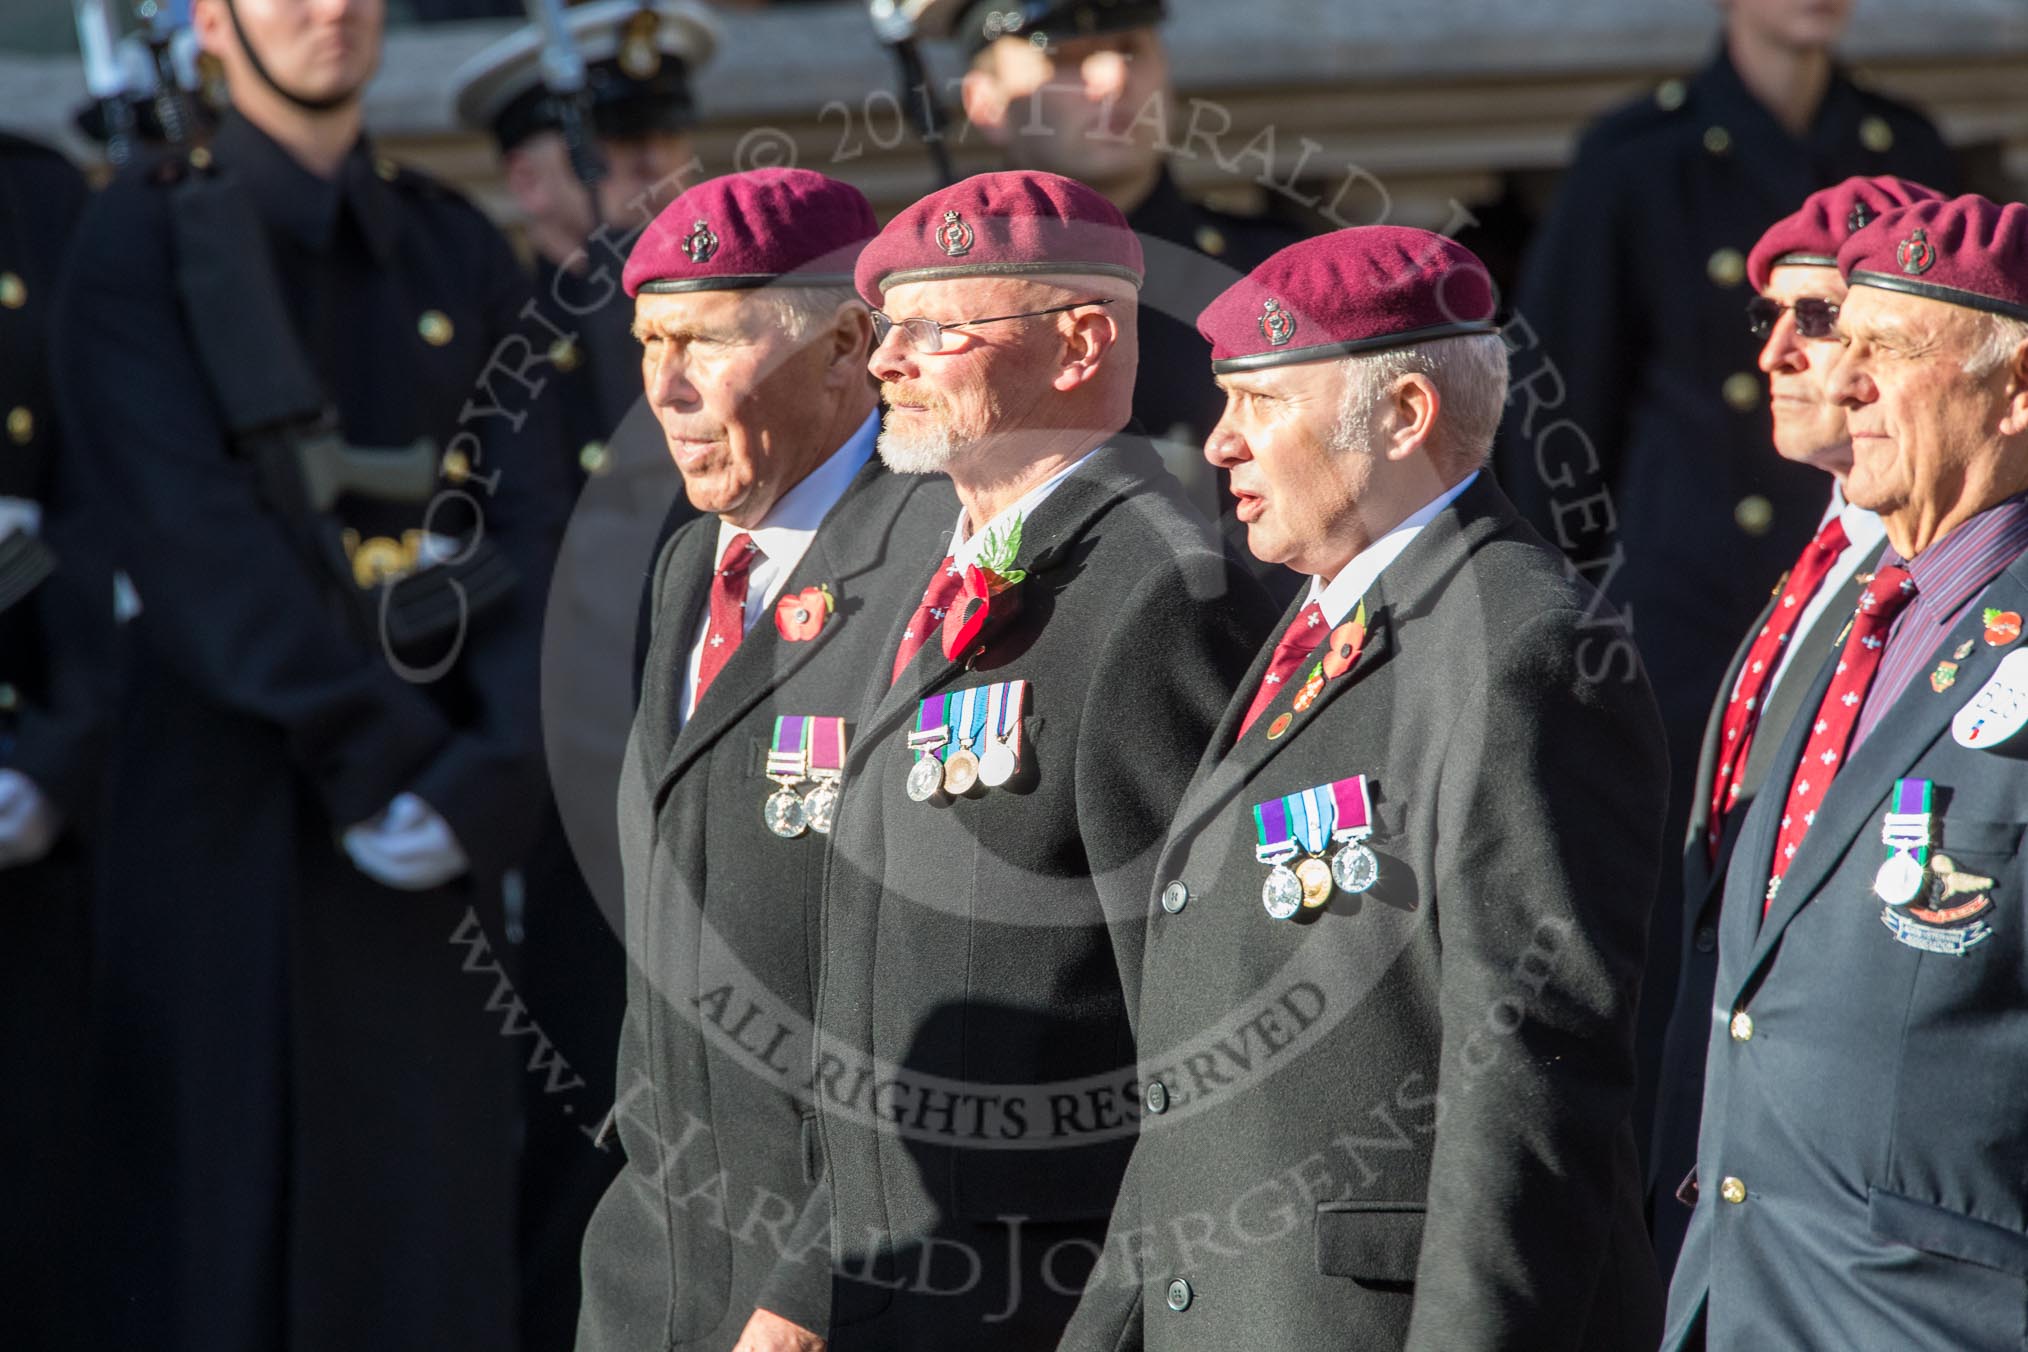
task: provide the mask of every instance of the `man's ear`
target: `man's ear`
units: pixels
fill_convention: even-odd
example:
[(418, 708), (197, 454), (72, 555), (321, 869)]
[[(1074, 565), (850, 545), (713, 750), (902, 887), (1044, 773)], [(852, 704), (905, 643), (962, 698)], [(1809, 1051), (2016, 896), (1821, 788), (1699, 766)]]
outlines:
[(2017, 344), (2011, 358), (2003, 367), (2007, 377), (2005, 392), (2006, 402), (1999, 428), (2003, 435), (2014, 437), (2028, 433), (2028, 342)]
[(1405, 460), (1416, 453), (1432, 449), (1436, 422), (1441, 410), (1441, 397), (1434, 382), (1423, 373), (1410, 373), (1400, 377), (1394, 382), (1387, 395), (1388, 423), (1386, 431), (1387, 458), (1397, 461)]
[(1005, 147), (1013, 135), (1008, 125), (1009, 103), (1001, 83), (991, 72), (975, 66), (963, 76), (960, 88), (962, 105), (967, 121), (992, 145)]
[(872, 346), (872, 326), (870, 314), (863, 306), (855, 303), (840, 304), (834, 315), (829, 332), (830, 345), (827, 364), (826, 383), (845, 383), (866, 378)]
[(1093, 306), (1069, 315), (1070, 323), (1064, 331), (1064, 361), (1052, 386), (1063, 393), (1074, 390), (1093, 378), (1119, 343), (1119, 328), (1108, 308)]

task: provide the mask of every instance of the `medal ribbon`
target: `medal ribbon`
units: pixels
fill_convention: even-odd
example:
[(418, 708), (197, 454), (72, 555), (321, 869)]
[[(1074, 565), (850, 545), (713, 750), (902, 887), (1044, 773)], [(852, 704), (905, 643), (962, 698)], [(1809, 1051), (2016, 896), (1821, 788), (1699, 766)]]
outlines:
[(846, 746), (845, 721), (843, 717), (814, 717), (809, 720), (811, 727), (809, 737), (808, 768), (815, 777), (834, 778), (842, 774)]
[(960, 740), (965, 748), (976, 753), (987, 720), (989, 687), (976, 687), (959, 693), (959, 711), (956, 719)]
[(946, 695), (939, 694), (925, 699), (919, 705), (917, 731), (908, 736), (908, 746), (917, 753), (918, 762), (926, 755), (941, 762), (943, 749), (950, 742), (946, 711)]
[(805, 777), (810, 763), (809, 736), (811, 719), (801, 716), (784, 715), (776, 717), (771, 750), (767, 759), (767, 774), (771, 777), (787, 777), (798, 781)]
[(1372, 818), (1368, 778), (1362, 774), (1333, 782), (1329, 787), (1335, 803), (1336, 829), (1331, 836), (1335, 840), (1350, 840), (1364, 837), (1372, 832)]
[(1257, 804), (1253, 810), (1257, 833), (1256, 857), (1259, 862), (1272, 865), (1279, 864), (1292, 857), (1297, 851), (1288, 820), (1287, 799), (1278, 798)]
[(1018, 755), (1020, 750), (1022, 729), (1021, 723), (1026, 684), (1025, 678), (1000, 684), (998, 689), (1004, 692), (994, 723), (996, 737)]
[(1929, 779), (1897, 779), (1892, 797), (1893, 809), (1886, 816), (1883, 826), (1883, 841), (1888, 847), (1889, 858), (1901, 850), (1909, 850), (1918, 864), (1927, 866), (1930, 840), (1929, 829), (1932, 809), (1933, 783)]
[(1331, 834), (1336, 815), (1336, 804), (1332, 786), (1326, 784), (1286, 796), (1287, 814), (1294, 828), (1294, 833), (1303, 850), (1312, 855), (1321, 855)]

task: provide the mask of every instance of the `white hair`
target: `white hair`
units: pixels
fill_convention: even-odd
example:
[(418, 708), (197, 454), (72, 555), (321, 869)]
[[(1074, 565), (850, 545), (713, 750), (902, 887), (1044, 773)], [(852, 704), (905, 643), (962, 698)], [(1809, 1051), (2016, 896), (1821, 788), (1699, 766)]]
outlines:
[(1425, 344), (1356, 355), (1343, 359), (1344, 387), (1330, 445), (1335, 450), (1367, 447), (1372, 415), (1395, 382), (1405, 375), (1422, 374), (1436, 386), (1441, 409), (1432, 447), (1468, 471), (1485, 463), (1504, 409), (1509, 383), (1509, 353), (1499, 333), (1442, 338)]
[(774, 323), (792, 340), (801, 342), (819, 325), (828, 325), (840, 308), (849, 304), (864, 305), (850, 286), (813, 286), (771, 285), (755, 293), (755, 301), (772, 309)]
[(1963, 363), (1963, 368), (1968, 375), (1978, 379), (1988, 376), (2013, 359), (2022, 344), (2028, 343), (2028, 320), (1995, 314), (1979, 315), (1981, 321), (1975, 346)]

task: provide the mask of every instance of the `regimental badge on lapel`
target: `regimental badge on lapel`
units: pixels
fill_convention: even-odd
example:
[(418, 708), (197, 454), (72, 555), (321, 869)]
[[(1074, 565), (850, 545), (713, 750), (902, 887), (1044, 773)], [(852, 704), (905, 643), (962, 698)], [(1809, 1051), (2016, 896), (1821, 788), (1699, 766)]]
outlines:
[(1261, 333), (1271, 346), (1279, 347), (1287, 345), (1293, 338), (1297, 325), (1296, 319), (1275, 298), (1268, 298), (1265, 302), (1263, 312), (1257, 322)]
[(1934, 691), (1940, 694), (1949, 690), (1955, 683), (1959, 666), (1958, 661), (1942, 660), (1931, 674), (1930, 683)]
[(935, 234), (935, 240), (941, 250), (948, 256), (959, 257), (969, 253), (975, 241), (973, 229), (962, 218), (957, 210), (947, 210), (944, 214), (943, 222)]
[(694, 222), (692, 231), (682, 240), (681, 249), (690, 262), (700, 266), (708, 263), (718, 250), (720, 241), (710, 228), (706, 220), (699, 219)]

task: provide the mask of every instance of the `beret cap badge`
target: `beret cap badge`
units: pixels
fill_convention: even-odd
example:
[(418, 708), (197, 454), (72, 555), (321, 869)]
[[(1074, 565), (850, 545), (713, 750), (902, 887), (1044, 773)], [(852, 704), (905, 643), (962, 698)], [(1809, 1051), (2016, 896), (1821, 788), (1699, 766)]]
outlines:
[(1912, 276), (1926, 273), (1935, 262), (1935, 251), (1928, 241), (1924, 229), (1916, 228), (1897, 245), (1896, 258), (1904, 273)]
[(706, 220), (696, 219), (691, 231), (683, 240), (681, 246), (683, 253), (693, 264), (700, 265), (707, 264), (719, 249), (719, 239), (711, 230)]
[(973, 230), (962, 218), (959, 212), (953, 209), (944, 212), (942, 225), (937, 230), (935, 236), (936, 243), (947, 256), (960, 257), (970, 252), (975, 239)]
[(1854, 203), (1846, 220), (1847, 234), (1855, 234), (1869, 224), (1874, 217), (1862, 200)]
[(1265, 301), (1264, 310), (1258, 321), (1261, 334), (1272, 346), (1279, 347), (1287, 345), (1292, 339), (1296, 330), (1296, 320), (1276, 299), (1270, 298)]

